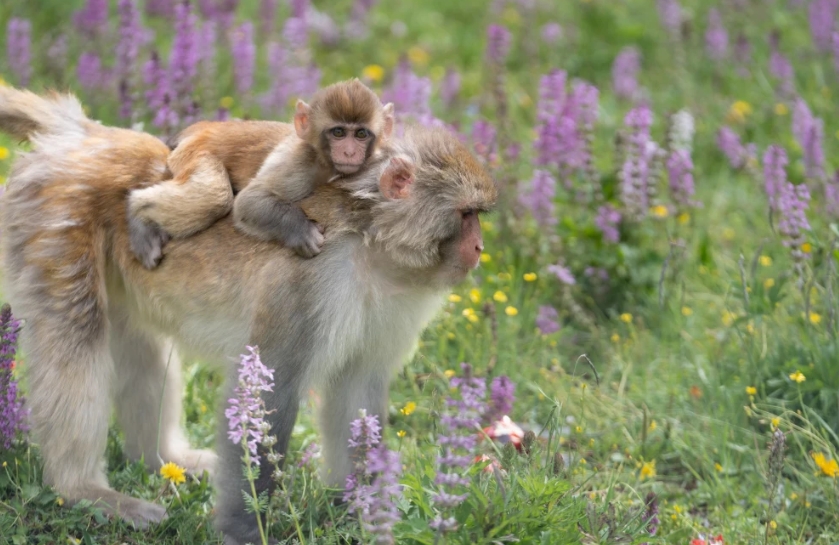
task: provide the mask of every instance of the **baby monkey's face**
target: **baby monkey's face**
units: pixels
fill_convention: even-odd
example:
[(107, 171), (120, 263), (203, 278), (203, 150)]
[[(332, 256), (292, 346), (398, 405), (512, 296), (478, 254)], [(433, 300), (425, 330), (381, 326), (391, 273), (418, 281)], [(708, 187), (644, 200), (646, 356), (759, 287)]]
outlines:
[(365, 126), (354, 124), (332, 126), (327, 130), (325, 135), (329, 144), (330, 156), (335, 171), (341, 174), (354, 174), (360, 170), (371, 153), (375, 140), (375, 136), (371, 130)]

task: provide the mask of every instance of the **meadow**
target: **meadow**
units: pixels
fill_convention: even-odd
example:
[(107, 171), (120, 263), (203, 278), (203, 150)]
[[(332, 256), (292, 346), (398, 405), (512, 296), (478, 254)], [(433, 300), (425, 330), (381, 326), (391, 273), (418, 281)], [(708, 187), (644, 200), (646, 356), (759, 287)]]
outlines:
[[(75, 92), (94, 119), (169, 137), (194, 120), (238, 118), (290, 119), (294, 101), (329, 83), (356, 76), (395, 105), (400, 122), (446, 125), (476, 152), (499, 185), (499, 206), (482, 220), (486, 247), (480, 268), (450, 296), (391, 388), (390, 411), (381, 442), (401, 457), (387, 499), (391, 519), (361, 520), (317, 478), (317, 436), (309, 401), (297, 424), (278, 495), (272, 500), (268, 532), (283, 543), (786, 544), (839, 544), (839, 317), (836, 300), (839, 251), (839, 115), (833, 105), (839, 93), (839, 0), (428, 0), (424, 2), (227, 0), (5, 0), (0, 7), (0, 77), (8, 84), (40, 91), (53, 88)], [(110, 430), (107, 454), (110, 483), (121, 491), (166, 505), (169, 518), (142, 532), (84, 505), (62, 508), (63, 500), (42, 483), (38, 449), (14, 423), (7, 395), (0, 398), (0, 543), (221, 543), (211, 524), (213, 489), (207, 481), (172, 470), (157, 475), (123, 457), (120, 430)], [(194, 444), (208, 448), (214, 441), (221, 372), (192, 361), (185, 382), (186, 424)], [(470, 456), (454, 507), (440, 502), (438, 478), (441, 436), (464, 435)], [(477, 429), (450, 429), (451, 414), (465, 405), (488, 431), (505, 412), (525, 434), (520, 448)], [(1, 316), (0, 395), (16, 380), (25, 398), (25, 350), (12, 359), (10, 322)], [(24, 146), (0, 134), (0, 183)], [(447, 532), (436, 522), (454, 518)]]

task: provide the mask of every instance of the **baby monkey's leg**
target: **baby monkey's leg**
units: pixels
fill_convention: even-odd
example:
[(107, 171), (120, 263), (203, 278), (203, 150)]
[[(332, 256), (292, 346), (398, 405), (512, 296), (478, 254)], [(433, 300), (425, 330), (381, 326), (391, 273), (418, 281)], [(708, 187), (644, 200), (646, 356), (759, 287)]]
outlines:
[(170, 238), (184, 238), (207, 228), (217, 220), (230, 212), (233, 201), (233, 192), (228, 173), (220, 159), (209, 153), (198, 153), (189, 165), (176, 173), (174, 178), (142, 189), (132, 190), (128, 200), (128, 214), (131, 249), (144, 266), (151, 269), (157, 266), (162, 258), (162, 248)]

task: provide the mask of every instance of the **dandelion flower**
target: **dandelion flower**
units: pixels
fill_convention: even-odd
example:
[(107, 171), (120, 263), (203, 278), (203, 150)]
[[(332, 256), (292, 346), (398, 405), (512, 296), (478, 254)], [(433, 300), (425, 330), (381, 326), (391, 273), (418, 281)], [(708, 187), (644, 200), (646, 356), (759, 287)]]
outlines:
[(750, 386), (749, 386), (745, 388), (747, 395), (753, 396), (757, 394), (757, 390), (756, 387)]
[(480, 262), (483, 263), (489, 263), (492, 259), (490, 255), (486, 253), (482, 253), (480, 256)]
[(789, 375), (790, 379), (797, 383), (801, 383), (805, 381), (806, 377), (799, 371), (801, 370), (797, 370), (797, 371)]
[(640, 473), (641, 479), (651, 478), (655, 477), (656, 473), (656, 462), (657, 461), (653, 460), (649, 462), (644, 462), (641, 467)]
[(804, 242), (801, 246), (801, 251), (805, 253), (806, 254), (808, 254), (812, 252), (812, 245), (808, 242)]
[(406, 431), (404, 430), (401, 430), (397, 431), (397, 437), (402, 438), (404, 438), (406, 435)]
[(362, 76), (370, 81), (378, 83), (383, 80), (384, 74), (384, 68), (377, 64), (372, 64), (365, 67), (362, 72)]
[(723, 470), (723, 466), (719, 463), (715, 463), (715, 470), (718, 472), (722, 472)]
[(9, 156), (9, 152), (8, 148), (1, 146), (0, 147), (0, 160), (4, 160), (8, 158)]
[(524, 281), (529, 282), (534, 282), (537, 278), (537, 277), (536, 273), (535, 273), (529, 272), (531, 273), (525, 273), (523, 276)]
[(652, 207), (650, 211), (653, 216), (660, 218), (665, 218), (669, 215), (669, 211), (665, 205), (657, 205)]
[(515, 316), (519, 313), (518, 312), (517, 308), (512, 306), (507, 306), (505, 309), (505, 313), (509, 316)]
[(185, 469), (172, 462), (170, 462), (163, 465), (160, 470), (160, 474), (169, 481), (175, 484), (180, 484), (185, 482)]
[(493, 296), (493, 299), (497, 302), (501, 303), (505, 303), (509, 300), (507, 296), (504, 292), (500, 291), (496, 291)]
[(811, 453), (811, 454), (814, 461), (823, 474), (830, 477), (835, 477), (839, 476), (839, 465), (835, 459), (827, 460), (826, 456), (822, 453)]
[(818, 325), (822, 320), (822, 316), (819, 314), (814, 312), (810, 312), (809, 319), (810, 322), (814, 325)]
[(462, 301), (462, 297), (460, 295), (454, 294), (450, 294), (448, 297), (449, 302), (458, 303)]
[(765, 280), (764, 281), (763, 285), (765, 289), (769, 289), (773, 287), (775, 283), (774, 279), (770, 278), (769, 278)]
[(631, 323), (633, 318), (631, 314), (629, 313), (623, 313), (619, 316), (620, 320), (626, 323)]
[(688, 317), (686, 316), (690, 316), (693, 314), (693, 310), (689, 307), (687, 306), (683, 306), (681, 310), (682, 315)]
[(414, 401), (410, 401), (405, 404), (405, 405), (400, 411), (403, 415), (408, 416), (412, 414), (416, 409), (417, 405)]
[(772, 265), (773, 262), (771, 256), (761, 255), (759, 258), (759, 262), (761, 266), (767, 267)]

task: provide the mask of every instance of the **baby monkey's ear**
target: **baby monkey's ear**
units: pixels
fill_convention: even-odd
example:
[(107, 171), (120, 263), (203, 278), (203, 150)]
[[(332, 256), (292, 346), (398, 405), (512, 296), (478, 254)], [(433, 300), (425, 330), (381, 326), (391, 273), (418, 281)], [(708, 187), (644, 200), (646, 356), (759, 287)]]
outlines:
[(410, 195), (414, 179), (414, 164), (407, 158), (403, 156), (391, 158), (381, 177), (379, 184), (380, 191), (388, 200), (400, 200), (406, 198)]
[(301, 100), (298, 100), (296, 104), (296, 109), (293, 122), (298, 137), (305, 140), (307, 138), (310, 126), (310, 116), (311, 108), (308, 104)]
[(382, 137), (382, 141), (385, 141), (389, 139), (393, 131), (394, 125), (394, 103), (387, 103), (382, 110), (383, 118)]

